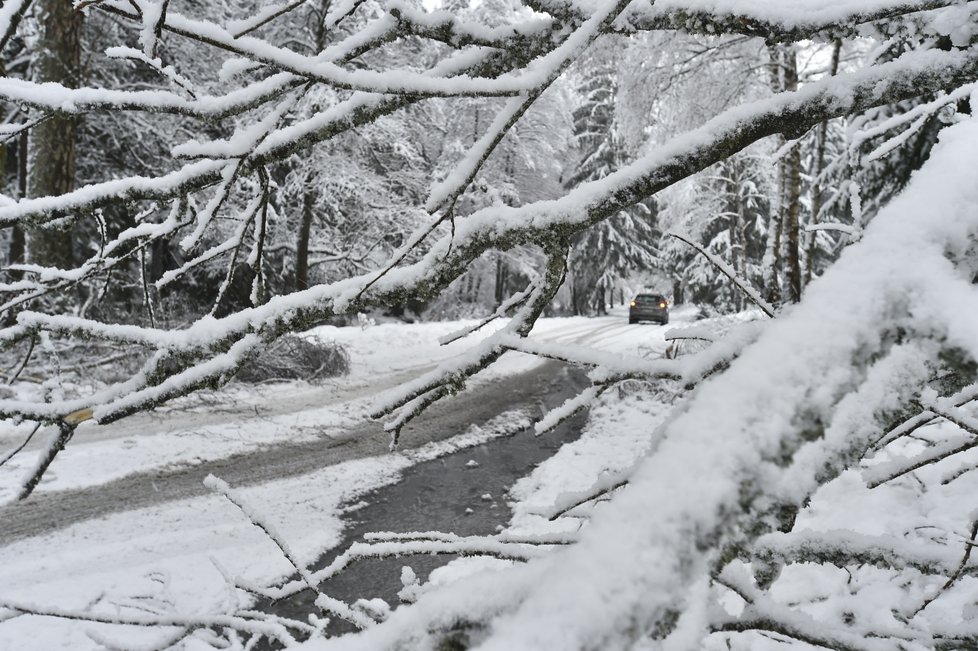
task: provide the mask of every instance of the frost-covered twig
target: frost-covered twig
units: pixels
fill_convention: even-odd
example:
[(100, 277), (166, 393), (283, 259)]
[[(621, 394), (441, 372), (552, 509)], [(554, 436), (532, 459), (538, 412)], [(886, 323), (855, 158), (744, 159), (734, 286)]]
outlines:
[[(379, 542), (365, 543), (354, 542), (327, 566), (311, 574), (313, 582), (322, 583), (339, 574), (356, 561), (371, 558), (383, 558), (408, 555), (438, 555), (483, 556), (523, 562), (549, 553), (548, 547), (565, 543), (562, 542), (529, 542), (523, 541), (511, 542), (498, 537), (486, 536), (473, 536), (467, 537), (427, 532), (427, 535), (412, 534), (402, 537), (378, 535), (383, 539)], [(267, 588), (241, 583), (241, 588), (272, 599), (280, 599), (300, 592), (308, 588), (306, 581), (292, 581), (278, 588)]]
[[(953, 573), (957, 559), (949, 550), (908, 542), (892, 536), (872, 536), (845, 530), (820, 531), (802, 530), (788, 533), (773, 533), (760, 538), (752, 548), (751, 552), (754, 557), (765, 563), (828, 563), (838, 567), (866, 565), (894, 570), (913, 569), (924, 574), (939, 575), (949, 575)], [(978, 572), (978, 566), (972, 565), (966, 569), (972, 574)]]
[(822, 222), (820, 223), (806, 225), (804, 231), (809, 232), (828, 231), (841, 232), (850, 235), (857, 235), (858, 229), (852, 225), (835, 222)]
[(737, 617), (724, 616), (711, 626), (713, 631), (768, 631), (816, 646), (837, 651), (881, 651), (892, 647), (893, 641), (888, 639), (874, 640), (867, 638), (884, 636), (856, 632), (842, 626), (833, 626), (815, 619), (803, 612), (781, 605), (765, 595), (752, 584), (750, 578), (745, 571), (736, 572), (729, 566), (713, 580), (726, 587), (742, 598), (746, 603), (742, 613)]
[(509, 100), (507, 104), (498, 114), (483, 136), (475, 143), (447, 177), (433, 186), (429, 194), (425, 207), (431, 214), (440, 210), (442, 214), (440, 220), (443, 221), (454, 214), (455, 205), (459, 198), (475, 178), (503, 138), (544, 91), (540, 89), (529, 94), (515, 97)]
[[(422, 541), (459, 542), (470, 538), (455, 534), (437, 531), (413, 532), (401, 532), (379, 531), (364, 534), (364, 540), (369, 543), (386, 542)], [(480, 536), (485, 540), (498, 542), (503, 544), (548, 546), (553, 545), (565, 545), (574, 543), (573, 537), (563, 533), (516, 536), (505, 532), (491, 536)]]
[(213, 627), (222, 627), (265, 636), (275, 640), (286, 646), (295, 644), (296, 640), (282, 624), (276, 621), (261, 621), (240, 616), (215, 614), (203, 616), (172, 614), (105, 614), (43, 606), (0, 598), (0, 608), (30, 616), (47, 617), (95, 623), (154, 628), (179, 627), (185, 629), (197, 629)]
[(562, 404), (546, 413), (534, 426), (534, 433), (539, 436), (554, 429), (580, 411), (588, 408), (608, 387), (604, 386), (593, 386), (585, 389), (575, 396), (568, 399)]
[(549, 514), (544, 513), (548, 520), (554, 521), (580, 506), (607, 496), (628, 484), (628, 478), (623, 479), (618, 475), (607, 474), (598, 480), (589, 490), (571, 493), (562, 493), (555, 501)]
[(499, 307), (490, 315), (482, 319), (474, 325), (463, 328), (457, 331), (441, 337), (438, 340), (440, 345), (446, 345), (465, 337), (477, 331), (489, 323), (504, 316), (511, 310), (523, 304), (530, 296), (536, 284), (532, 284), (524, 290), (517, 293), (501, 303)]
[(360, 628), (365, 628), (374, 624), (373, 620), (352, 608), (348, 604), (327, 595), (318, 588), (322, 580), (315, 577), (295, 556), (282, 536), (278, 534), (274, 527), (252, 508), (242, 496), (225, 482), (213, 475), (209, 475), (204, 481), (205, 486), (221, 495), (235, 506), (274, 543), (299, 575), (307, 588), (317, 594), (316, 604), (319, 608), (332, 613), (354, 624)]
[(14, 35), (20, 22), (26, 14), (32, 4), (32, 0), (9, 0), (0, 7), (0, 51), (2, 51), (11, 37)]
[(704, 9), (669, 6), (661, 9), (657, 7), (649, 9), (639, 5), (626, 17), (626, 25), (632, 30), (674, 29), (709, 35), (722, 34), (741, 34), (758, 37), (770, 42), (792, 42), (811, 39), (822, 34), (827, 39), (841, 35), (858, 35), (858, 27), (864, 24), (953, 5), (956, 0), (908, 0), (869, 6), (861, 2), (839, 5), (841, 12), (807, 12), (787, 13), (772, 20), (771, 12), (761, 10), (759, 6), (737, 3), (722, 6), (724, 11), (711, 11)]
[(965, 541), (964, 550), (959, 563), (946, 582), (932, 595), (928, 597), (912, 612), (912, 616), (915, 616), (921, 612), (953, 586), (964, 574), (968, 567), (970, 558), (978, 537), (978, 518), (972, 522), (970, 529), (969, 538)]
[(10, 385), (17, 381), (20, 376), (29, 363), (36, 346), (36, 337), (30, 337), (27, 350), (24, 354), (22, 361), (15, 372), (6, 380), (6, 384)]
[(400, 429), (434, 402), (463, 388), (465, 380), (489, 365), (501, 356), (506, 348), (499, 343), (506, 337), (525, 338), (562, 283), (566, 272), (566, 246), (562, 243), (548, 246), (549, 254), (546, 270), (542, 277), (533, 283), (528, 296), (505, 327), (462, 355), (441, 364), (438, 368), (390, 392), (382, 404), (373, 410), (371, 417), (378, 418), (398, 409), (404, 410), (384, 428), (392, 432), (392, 447), (396, 446)]
[(57, 433), (53, 435), (39, 456), (36, 464), (24, 479), (17, 494), (17, 500), (27, 499), (41, 480), (44, 474), (59, 452), (64, 449), (77, 427), (77, 423), (70, 423), (66, 420), (59, 423)]
[(746, 297), (764, 312), (768, 316), (773, 318), (775, 314), (775, 309), (761, 297), (759, 293), (745, 280), (739, 277), (737, 273), (727, 263), (708, 251), (702, 246), (690, 238), (677, 233), (669, 233), (668, 235), (688, 244), (705, 257), (722, 273), (733, 282), (735, 286), (743, 292)]
[(863, 470), (863, 478), (870, 488), (874, 488), (926, 466), (936, 463), (950, 457), (978, 447), (978, 437), (969, 436), (951, 438), (939, 444), (932, 446), (920, 454), (909, 459), (899, 459), (869, 467)]
[(696, 340), (714, 343), (717, 339), (716, 333), (709, 329), (704, 327), (692, 326), (694, 327), (675, 328), (671, 329), (665, 333), (664, 338), (667, 341)]
[(943, 107), (968, 97), (976, 89), (976, 84), (970, 83), (959, 87), (947, 93), (943, 93), (937, 98), (931, 101), (920, 104), (907, 111), (899, 113), (869, 128), (857, 132), (852, 137), (849, 146), (851, 152), (857, 151), (864, 143), (893, 129), (906, 124), (911, 123), (906, 129), (896, 136), (885, 141), (865, 156), (865, 161), (869, 162), (883, 157), (902, 145), (915, 133), (935, 114)]
[[(889, 430), (876, 441), (873, 446), (873, 450), (879, 450), (901, 437), (909, 435), (921, 427), (933, 421), (938, 415), (927, 409), (922, 409), (920, 413), (906, 420), (893, 429)], [(941, 400), (939, 404), (951, 407), (959, 407), (978, 399), (978, 384), (970, 384), (955, 393)]]
[(0, 459), (0, 467), (5, 464), (27, 446), (34, 436), (41, 428), (42, 424), (38, 423), (25, 438), (23, 441)]

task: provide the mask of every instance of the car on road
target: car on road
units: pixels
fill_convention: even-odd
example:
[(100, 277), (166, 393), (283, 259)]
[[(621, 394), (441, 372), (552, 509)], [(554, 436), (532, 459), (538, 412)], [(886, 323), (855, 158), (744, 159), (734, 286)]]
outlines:
[(632, 324), (642, 321), (654, 321), (664, 325), (669, 322), (668, 302), (664, 296), (656, 294), (639, 294), (630, 302), (629, 311), (629, 323)]

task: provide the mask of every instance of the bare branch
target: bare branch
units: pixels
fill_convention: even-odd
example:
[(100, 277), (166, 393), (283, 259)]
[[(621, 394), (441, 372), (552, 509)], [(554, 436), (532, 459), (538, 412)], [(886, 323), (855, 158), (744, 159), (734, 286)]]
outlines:
[(668, 235), (686, 243), (695, 249), (712, 263), (717, 269), (731, 280), (737, 288), (741, 290), (747, 298), (765, 313), (769, 317), (775, 317), (775, 308), (767, 303), (754, 288), (749, 285), (746, 280), (740, 278), (726, 263), (694, 241), (682, 235), (675, 233), (669, 233)]
[(242, 496), (225, 482), (213, 475), (209, 475), (204, 481), (205, 486), (220, 494), (243, 513), (251, 523), (260, 529), (278, 548), (302, 579), (306, 587), (317, 594), (316, 605), (354, 624), (362, 629), (372, 626), (375, 622), (352, 608), (348, 604), (324, 594), (317, 585), (322, 581), (316, 579), (303, 564), (298, 561), (284, 540), (277, 534), (272, 526), (264, 521), (244, 500)]
[(954, 585), (963, 575), (968, 567), (969, 561), (978, 536), (978, 520), (973, 520), (968, 540), (965, 542), (964, 549), (960, 562), (948, 579), (934, 594), (927, 598), (913, 611), (912, 616), (915, 616), (936, 600)]

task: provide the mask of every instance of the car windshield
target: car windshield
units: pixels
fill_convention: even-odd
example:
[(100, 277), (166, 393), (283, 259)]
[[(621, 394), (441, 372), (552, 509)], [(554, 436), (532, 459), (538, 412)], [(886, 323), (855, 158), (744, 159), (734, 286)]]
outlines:
[(640, 295), (636, 297), (635, 302), (642, 305), (649, 304), (658, 304), (665, 301), (665, 297), (654, 295)]

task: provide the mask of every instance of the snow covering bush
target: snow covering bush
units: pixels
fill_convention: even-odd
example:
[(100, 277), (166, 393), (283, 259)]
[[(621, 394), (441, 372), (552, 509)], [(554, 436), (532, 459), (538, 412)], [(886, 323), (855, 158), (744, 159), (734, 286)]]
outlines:
[(303, 380), (309, 382), (316, 382), (346, 374), (349, 370), (349, 356), (343, 347), (333, 342), (291, 335), (283, 337), (256, 357), (246, 362), (236, 374), (235, 379), (245, 382), (254, 383), (279, 380)]

